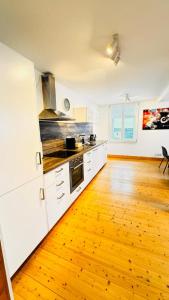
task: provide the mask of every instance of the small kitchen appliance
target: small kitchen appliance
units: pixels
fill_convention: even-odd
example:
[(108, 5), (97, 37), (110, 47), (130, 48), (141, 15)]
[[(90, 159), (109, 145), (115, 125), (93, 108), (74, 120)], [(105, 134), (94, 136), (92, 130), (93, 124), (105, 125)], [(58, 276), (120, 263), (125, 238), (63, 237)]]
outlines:
[(90, 134), (90, 138), (89, 139), (90, 145), (95, 145), (96, 143), (96, 134)]
[(67, 137), (66, 140), (66, 149), (75, 149), (76, 147), (76, 139), (73, 137)]
[(96, 134), (90, 134), (90, 142), (95, 142), (96, 140)]

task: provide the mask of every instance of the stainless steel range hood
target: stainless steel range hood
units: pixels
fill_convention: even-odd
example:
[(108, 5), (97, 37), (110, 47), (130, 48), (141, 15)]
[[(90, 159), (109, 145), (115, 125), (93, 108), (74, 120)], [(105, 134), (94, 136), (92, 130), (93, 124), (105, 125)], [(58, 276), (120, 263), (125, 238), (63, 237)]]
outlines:
[(46, 72), (41, 76), (42, 80), (42, 84), (43, 98), (44, 109), (39, 115), (39, 120), (42, 121), (65, 121), (74, 120), (62, 112), (56, 110), (56, 103), (55, 84), (55, 79), (52, 73), (48, 72)]

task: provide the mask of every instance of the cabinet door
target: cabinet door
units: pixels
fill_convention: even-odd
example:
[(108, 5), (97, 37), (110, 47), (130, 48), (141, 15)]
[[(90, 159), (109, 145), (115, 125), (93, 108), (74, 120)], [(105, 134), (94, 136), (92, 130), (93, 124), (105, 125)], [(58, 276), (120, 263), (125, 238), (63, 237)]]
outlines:
[(93, 176), (95, 176), (98, 172), (100, 168), (100, 154), (99, 147), (96, 147), (96, 148), (92, 150), (92, 155), (93, 159), (92, 162), (93, 172)]
[(104, 165), (107, 161), (107, 145), (105, 142), (102, 146), (102, 164)]
[(87, 108), (85, 107), (74, 107), (73, 110), (73, 117), (76, 121), (77, 122), (85, 122), (89, 121), (87, 119)]
[(0, 152), (0, 176), (1, 180), (0, 191), (0, 195), (10, 191), (31, 180), (41, 175), (42, 173), (42, 165), (37, 165), (36, 160), (36, 152), (41, 151), (41, 146), (38, 119), (36, 109), (36, 93), (34, 64), (16, 52), (4, 45), (0, 43), (0, 64), (1, 68), (0, 77), (1, 86), (0, 91), (0, 139), (1, 143)]
[(40, 188), (43, 187), (43, 177), (39, 177), (31, 182), (26, 184), (19, 188), (7, 194), (0, 198), (0, 223), (4, 240), (4, 246), (10, 275), (11, 277), (14, 273), (31, 253), (47, 233), (47, 221), (46, 214), (45, 201), (40, 199)]
[(102, 146), (101, 144), (98, 148), (99, 152), (99, 170), (104, 166), (105, 162), (105, 147), (103, 143)]
[(92, 154), (93, 159), (92, 163), (93, 169), (93, 176), (95, 176), (103, 166), (105, 163), (105, 149), (104, 145), (101, 145), (92, 150), (93, 152), (93, 156)]
[(0, 242), (0, 299), (3, 300), (10, 300), (14, 298), (11, 295), (11, 290), (9, 288), (9, 284), (7, 275), (5, 265), (4, 258), (2, 250), (1, 241)]
[(92, 164), (85, 163), (84, 166), (84, 182), (85, 188), (88, 184), (92, 179), (93, 175)]

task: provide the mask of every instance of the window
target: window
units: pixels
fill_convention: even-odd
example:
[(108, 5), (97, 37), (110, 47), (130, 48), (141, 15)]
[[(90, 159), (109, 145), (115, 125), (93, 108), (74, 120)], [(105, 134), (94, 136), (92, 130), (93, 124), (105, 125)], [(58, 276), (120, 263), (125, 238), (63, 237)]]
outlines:
[(132, 142), (136, 141), (137, 135), (137, 130), (138, 110), (138, 105), (136, 104), (132, 104), (128, 103), (130, 104), (120, 104), (112, 105), (111, 115), (112, 123), (111, 137), (113, 141), (127, 142)]

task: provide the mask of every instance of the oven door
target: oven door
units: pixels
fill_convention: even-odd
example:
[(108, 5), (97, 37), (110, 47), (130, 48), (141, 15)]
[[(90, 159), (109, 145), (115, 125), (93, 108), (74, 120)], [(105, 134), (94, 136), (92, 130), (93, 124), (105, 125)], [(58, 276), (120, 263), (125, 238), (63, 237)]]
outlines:
[(84, 180), (84, 169), (83, 162), (80, 163), (76, 166), (71, 166), (70, 164), (70, 192), (72, 193)]

